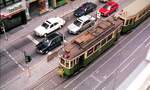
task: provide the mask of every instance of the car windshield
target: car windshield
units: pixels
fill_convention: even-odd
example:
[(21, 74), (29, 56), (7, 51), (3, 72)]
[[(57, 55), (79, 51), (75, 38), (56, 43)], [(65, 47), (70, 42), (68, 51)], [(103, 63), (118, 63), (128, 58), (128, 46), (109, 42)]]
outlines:
[(47, 29), (49, 26), (48, 24), (44, 22), (42, 25), (43, 27)]
[(105, 10), (110, 10), (111, 8), (111, 6), (105, 5), (103, 8), (107, 9)]
[(44, 39), (41, 43), (41, 47), (44, 48), (48, 47), (50, 43), (50, 41), (46, 39)]
[(77, 20), (75, 20), (74, 23), (76, 26), (80, 26), (81, 25), (81, 21)]

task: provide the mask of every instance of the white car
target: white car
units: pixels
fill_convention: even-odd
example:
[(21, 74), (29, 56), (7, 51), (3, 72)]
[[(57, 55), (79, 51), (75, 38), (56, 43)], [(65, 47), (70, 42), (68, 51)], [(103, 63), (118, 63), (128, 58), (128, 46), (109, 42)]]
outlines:
[(37, 36), (43, 36), (52, 32), (58, 29), (63, 28), (61, 27), (65, 24), (65, 20), (61, 19), (63, 18), (58, 17), (54, 18), (51, 18), (44, 22), (42, 22), (44, 23), (36, 28), (35, 29), (34, 31)]
[(75, 23), (70, 24), (68, 27), (68, 32), (71, 34), (79, 34), (81, 32), (94, 25), (96, 20), (95, 18), (89, 15), (85, 15), (87, 16), (82, 16), (78, 18), (73, 22)]

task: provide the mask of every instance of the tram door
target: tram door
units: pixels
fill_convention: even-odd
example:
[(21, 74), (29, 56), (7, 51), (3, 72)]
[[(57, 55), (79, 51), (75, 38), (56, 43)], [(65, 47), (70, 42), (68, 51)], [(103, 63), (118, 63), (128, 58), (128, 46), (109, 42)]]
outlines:
[(84, 54), (82, 54), (79, 58), (79, 64), (81, 68), (84, 64), (83, 61), (84, 63)]

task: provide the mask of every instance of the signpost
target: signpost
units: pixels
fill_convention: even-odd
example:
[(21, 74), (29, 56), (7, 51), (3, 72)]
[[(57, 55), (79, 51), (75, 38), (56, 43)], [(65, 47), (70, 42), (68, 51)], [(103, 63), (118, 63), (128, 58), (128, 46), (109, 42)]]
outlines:
[(8, 39), (5, 28), (3, 21), (2, 23), (2, 27), (1, 27), (4, 33), (5, 39), (5, 40), (9, 40)]
[(24, 51), (25, 62), (27, 67), (27, 76), (30, 77), (31, 75), (31, 74), (28, 63), (31, 62), (32, 59), (30, 55), (27, 55), (26, 51)]

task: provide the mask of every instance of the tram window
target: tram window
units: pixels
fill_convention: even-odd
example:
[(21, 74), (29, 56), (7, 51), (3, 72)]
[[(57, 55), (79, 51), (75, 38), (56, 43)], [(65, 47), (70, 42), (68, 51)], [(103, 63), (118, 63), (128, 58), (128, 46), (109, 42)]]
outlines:
[(75, 63), (76, 60), (77, 59), (73, 60), (73, 63), (75, 66), (76, 62)]
[(75, 60), (75, 64), (77, 64), (79, 60), (79, 58), (76, 58)]
[(70, 67), (74, 66), (73, 65), (73, 61), (75, 60), (71, 61), (71, 63)]
[(101, 42), (102, 47), (106, 42), (106, 39), (103, 39)]
[(124, 25), (128, 25), (129, 21), (130, 20), (126, 20), (126, 24)]
[(65, 60), (61, 58), (61, 64), (63, 64), (64, 66)]
[(100, 47), (100, 43), (99, 42), (96, 46), (95, 44), (95, 50), (96, 50)]
[(93, 48), (90, 48), (92, 49), (88, 50), (87, 55), (88, 56), (92, 54), (93, 52)]
[(129, 24), (132, 24), (132, 17), (129, 21)]
[(66, 67), (69, 67), (69, 62), (67, 60), (66, 65)]
[(111, 38), (112, 40), (112, 34), (110, 34), (107, 39), (108, 42)]

